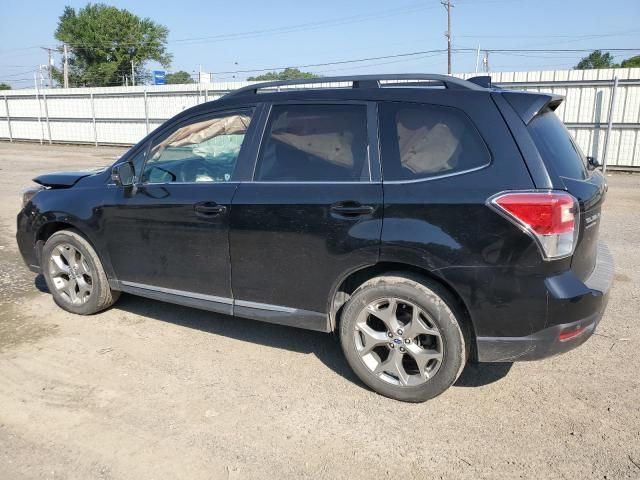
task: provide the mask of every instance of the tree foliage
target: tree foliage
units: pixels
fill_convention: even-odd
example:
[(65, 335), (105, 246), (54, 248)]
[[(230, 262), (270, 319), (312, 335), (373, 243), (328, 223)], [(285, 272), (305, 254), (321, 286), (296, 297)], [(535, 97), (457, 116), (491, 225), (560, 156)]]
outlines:
[[(69, 86), (95, 86), (122, 85), (125, 74), (131, 80), (131, 61), (134, 61), (137, 84), (149, 75), (144, 66), (147, 61), (154, 60), (168, 68), (172, 57), (166, 50), (168, 28), (158, 24), (147, 18), (141, 18), (126, 10), (99, 3), (95, 5), (91, 3), (77, 11), (68, 5), (61, 14), (54, 38), (68, 45), (69, 53)], [(62, 84), (62, 70), (54, 69), (54, 78)]]
[(12, 88), (11, 86), (5, 83), (0, 83), (0, 90), (11, 90)]
[(187, 84), (194, 83), (191, 75), (187, 72), (183, 70), (172, 73), (168, 73), (165, 77), (167, 84)]
[(310, 72), (306, 72), (302, 71), (296, 68), (289, 67), (280, 72), (268, 72), (264, 74), (252, 77), (247, 78), (248, 81), (258, 81), (281, 80), (290, 80), (310, 78), (314, 78), (319, 76)]
[(640, 67), (640, 55), (637, 55), (622, 61), (621, 63), (621, 67), (626, 68), (636, 68)]
[(579, 70), (593, 69), (614, 68), (619, 66), (615, 64), (613, 56), (608, 52), (603, 52), (600, 50), (595, 50), (590, 54), (579, 61), (575, 68)]

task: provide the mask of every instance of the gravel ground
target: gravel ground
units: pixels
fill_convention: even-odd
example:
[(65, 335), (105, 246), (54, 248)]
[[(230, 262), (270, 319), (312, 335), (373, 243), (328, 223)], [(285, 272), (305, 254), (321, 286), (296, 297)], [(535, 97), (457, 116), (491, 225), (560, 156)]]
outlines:
[(541, 362), (468, 366), (455, 386), (427, 404), (405, 404), (377, 396), (362, 385), (351, 373), (333, 336), (259, 323), (123, 295), (114, 308), (93, 317), (73, 316), (56, 307), (41, 280), (21, 265), (14, 239), (19, 190), (39, 173), (109, 164), (122, 149), (0, 143), (0, 475), (1, 479), (184, 478), (194, 479), (277, 478), (527, 478), (640, 478), (640, 336), (638, 325), (640, 302), (640, 175), (610, 174), (610, 191), (602, 222), (601, 236), (608, 242), (617, 261), (617, 275), (607, 312), (595, 336), (579, 349)]

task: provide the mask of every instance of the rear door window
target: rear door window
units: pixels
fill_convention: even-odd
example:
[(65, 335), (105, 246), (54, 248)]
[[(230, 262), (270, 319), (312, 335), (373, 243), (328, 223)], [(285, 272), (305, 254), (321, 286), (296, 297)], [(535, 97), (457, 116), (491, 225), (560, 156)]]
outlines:
[(389, 181), (416, 180), (480, 168), (490, 163), (490, 153), (471, 120), (461, 111), (455, 108), (432, 105), (397, 102), (388, 102), (380, 105), (381, 140), (384, 180)]
[(571, 137), (561, 120), (551, 110), (547, 109), (532, 120), (527, 128), (541, 156), (546, 163), (550, 163), (559, 176), (580, 180), (587, 178), (586, 159)]
[(273, 105), (267, 125), (254, 177), (255, 181), (294, 182), (344, 182), (369, 180), (368, 145), (367, 137), (366, 106), (357, 104), (341, 105), (313, 104), (303, 105)]

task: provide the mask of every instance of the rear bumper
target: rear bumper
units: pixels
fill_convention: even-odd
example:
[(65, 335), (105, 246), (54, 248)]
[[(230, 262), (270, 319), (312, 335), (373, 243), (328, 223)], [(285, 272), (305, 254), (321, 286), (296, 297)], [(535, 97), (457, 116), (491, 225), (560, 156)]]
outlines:
[(547, 327), (526, 336), (518, 337), (477, 337), (477, 358), (479, 362), (505, 362), (537, 360), (566, 352), (586, 342), (594, 332), (603, 315), (607, 305), (610, 290), (613, 283), (614, 269), (613, 258), (605, 244), (600, 244), (595, 268), (588, 279), (582, 283), (570, 273), (547, 279), (545, 283), (548, 293), (548, 308)]

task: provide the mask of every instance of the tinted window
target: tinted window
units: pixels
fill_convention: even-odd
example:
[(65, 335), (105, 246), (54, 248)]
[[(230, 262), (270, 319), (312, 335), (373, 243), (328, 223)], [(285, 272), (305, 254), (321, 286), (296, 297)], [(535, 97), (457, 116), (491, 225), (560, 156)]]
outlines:
[(384, 180), (414, 180), (449, 173), (477, 168), (488, 164), (490, 160), (488, 149), (470, 119), (462, 112), (454, 108), (431, 105), (391, 102), (380, 105), (383, 169)]
[(528, 129), (544, 161), (552, 164), (558, 175), (565, 177), (576, 179), (582, 179), (586, 178), (586, 160), (581, 152), (572, 139), (569, 133), (562, 122), (552, 111), (548, 109), (533, 119), (530, 123)]
[(273, 107), (267, 126), (254, 180), (263, 181), (357, 181), (369, 178), (366, 117), (366, 107), (362, 105), (284, 105)]
[(151, 146), (143, 174), (142, 181), (146, 183), (186, 182), (224, 182), (232, 180), (238, 155), (251, 119), (251, 111), (245, 111), (199, 120), (176, 129)]

